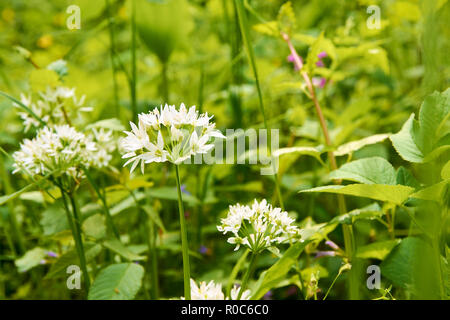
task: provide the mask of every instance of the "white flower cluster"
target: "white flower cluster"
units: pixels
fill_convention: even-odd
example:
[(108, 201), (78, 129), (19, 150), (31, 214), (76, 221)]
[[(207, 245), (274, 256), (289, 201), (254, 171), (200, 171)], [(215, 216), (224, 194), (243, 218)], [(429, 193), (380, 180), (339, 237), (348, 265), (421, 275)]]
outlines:
[[(31, 95), (27, 96), (21, 93), (21, 102), (36, 114), (44, 122), (48, 125), (61, 125), (65, 123), (69, 120), (72, 121), (78, 117), (80, 112), (87, 112), (92, 111), (92, 107), (85, 107), (85, 95), (78, 99), (75, 94), (75, 88), (59, 87), (54, 88), (48, 87), (45, 92), (38, 92), (38, 99), (33, 99)], [(23, 121), (25, 126), (25, 131), (28, 131), (32, 127), (38, 127), (42, 124), (27, 112), (20, 112), (19, 114)]]
[(122, 146), (125, 153), (122, 158), (129, 160), (123, 165), (125, 166), (132, 162), (131, 173), (140, 162), (141, 164), (141, 171), (144, 172), (144, 167), (146, 163), (167, 161), (178, 164), (189, 158), (193, 155), (206, 153), (213, 148), (213, 144), (209, 142), (211, 137), (224, 138), (220, 131), (215, 129), (215, 123), (210, 122), (211, 118), (207, 113), (199, 115), (194, 105), (188, 109), (182, 103), (178, 111), (174, 106), (170, 106), (166, 104), (164, 107), (156, 108), (148, 113), (138, 115), (138, 126), (131, 122), (130, 123), (132, 131), (124, 131), (128, 135), (122, 141)]
[[(225, 299), (225, 295), (222, 291), (222, 284), (217, 284), (212, 280), (208, 283), (204, 282), (200, 282), (199, 287), (193, 279), (190, 280), (191, 290), (191, 300), (229, 300), (231, 297), (231, 300), (237, 300), (240, 291), (240, 287), (234, 286), (230, 292), (230, 296)], [(240, 300), (249, 300), (251, 296), (251, 290), (245, 290), (242, 294)], [(184, 296), (180, 298), (184, 300)]]
[(221, 225), (217, 226), (218, 230), (225, 234), (229, 232), (234, 235), (226, 240), (232, 244), (236, 244), (235, 251), (239, 249), (240, 245), (245, 245), (249, 247), (251, 251), (257, 253), (269, 248), (277, 249), (274, 245), (297, 240), (299, 237), (299, 229), (293, 224), (294, 220), (288, 216), (287, 212), (283, 211), (279, 208), (273, 208), (265, 199), (259, 202), (256, 199), (251, 207), (238, 204), (229, 207), (229, 211), (226, 218), (221, 219)]
[[(13, 154), (15, 168), (14, 173), (22, 169), (34, 175), (46, 175), (58, 169), (77, 180), (82, 177), (81, 166), (90, 167), (102, 167), (106, 165), (108, 161), (99, 157), (98, 151), (102, 149), (91, 137), (79, 132), (74, 128), (67, 125), (57, 125), (51, 128), (49, 126), (39, 130), (36, 137), (31, 140), (26, 138), (20, 145), (21, 149)], [(96, 134), (99, 138), (99, 133)]]

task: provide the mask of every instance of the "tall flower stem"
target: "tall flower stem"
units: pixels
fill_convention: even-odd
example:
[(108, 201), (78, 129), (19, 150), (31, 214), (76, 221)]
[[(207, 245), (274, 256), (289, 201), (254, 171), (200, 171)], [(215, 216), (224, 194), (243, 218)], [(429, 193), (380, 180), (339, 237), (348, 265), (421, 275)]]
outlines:
[(133, 121), (136, 121), (138, 115), (137, 108), (137, 78), (136, 55), (136, 0), (132, 0), (131, 28), (131, 74), (132, 80), (131, 78), (132, 84), (130, 89), (131, 99), (131, 108), (133, 116)]
[[(302, 62), (289, 37), (287, 34), (282, 33), (282, 37), (287, 43), (293, 57), (296, 66), (304, 80), (311, 99), (313, 101), (315, 108), (324, 137), (326, 146), (332, 147), (332, 144), (327, 125), (322, 109), (316, 95), (315, 90), (309, 75), (306, 71), (302, 69)], [(353, 231), (351, 226), (343, 224), (343, 230), (345, 250), (347, 256), (350, 262), (353, 262), (355, 248)], [(356, 270), (351, 270), (349, 278), (349, 295), (350, 299), (357, 299), (358, 295), (358, 282)], [(340, 214), (344, 214), (347, 210), (344, 196), (338, 193), (337, 197), (339, 210)], [(338, 169), (336, 159), (334, 154), (331, 150), (328, 152), (328, 156), (330, 163), (330, 169), (334, 170)], [(336, 183), (340, 184), (342, 180), (337, 180)]]
[(165, 102), (168, 103), (169, 103), (169, 89), (168, 70), (168, 65), (167, 61), (163, 61), (165, 62), (162, 62), (161, 76), (162, 76), (162, 94)]
[[(86, 259), (81, 234), (81, 224), (80, 219), (77, 208), (76, 201), (74, 197), (73, 193), (66, 192), (60, 184), (61, 195), (66, 212), (67, 217), (69, 225), (71, 229), (80, 262), (80, 266), (83, 273), (86, 290), (86, 294), (89, 290), (90, 286), (90, 280), (89, 275), (87, 269)], [(66, 196), (69, 198), (72, 209), (72, 214), (71, 214)]]
[(268, 138), (268, 145), (269, 157), (271, 158), (271, 162), (272, 166), (276, 192), (281, 209), (284, 211), (284, 205), (282, 197), (279, 179), (275, 169), (274, 160), (272, 154), (271, 131), (268, 124), (267, 120), (263, 101), (262, 92), (259, 80), (257, 68), (252, 47), (252, 44), (248, 29), (247, 19), (245, 9), (243, 5), (243, 0), (234, 0), (239, 20), (240, 27), (243, 38), (244, 43), (248, 57), (254, 75), (259, 101), (260, 111), (263, 117), (264, 125), (267, 132)]
[(242, 282), (237, 299), (238, 300), (240, 300), (243, 293), (246, 289), (248, 284), (248, 282), (252, 275), (254, 271), (256, 264), (257, 253), (253, 252), (251, 256), (249, 266), (247, 269)]
[(181, 190), (181, 185), (179, 175), (179, 170), (178, 165), (175, 165), (176, 171), (176, 177), (178, 197), (178, 201), (180, 224), (181, 235), (182, 249), (183, 265), (184, 285), (184, 292), (186, 301), (191, 299), (190, 280), (190, 274), (189, 253), (188, 242), (186, 224), (185, 220), (183, 204)]
[(106, 0), (106, 4), (108, 15), (109, 26), (110, 48), (110, 59), (113, 77), (114, 100), (115, 111), (117, 118), (120, 118), (119, 100), (118, 93), (118, 85), (116, 76), (117, 70), (114, 60), (115, 50), (115, 34), (113, 16), (110, 0)]

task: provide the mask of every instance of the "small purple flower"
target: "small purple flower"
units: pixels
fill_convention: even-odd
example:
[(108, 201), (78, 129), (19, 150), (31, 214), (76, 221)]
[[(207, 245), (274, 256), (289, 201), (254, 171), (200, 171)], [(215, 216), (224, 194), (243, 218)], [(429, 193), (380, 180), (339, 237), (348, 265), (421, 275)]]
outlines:
[(42, 261), (41, 259), (39, 263), (41, 264), (45, 264), (48, 262), (44, 259), (42, 259)]
[(186, 190), (186, 187), (183, 183), (180, 187), (181, 192), (182, 192), (188, 195), (191, 195), (191, 193)]
[(270, 290), (263, 296), (263, 300), (272, 300), (273, 294), (274, 293)]
[(201, 245), (198, 251), (202, 254), (206, 254), (208, 252), (208, 248), (206, 246), (202, 245), (202, 247)]
[(339, 246), (337, 244), (330, 240), (328, 240), (324, 243), (333, 249), (335, 250), (339, 250)]
[(329, 256), (335, 256), (336, 254), (336, 252), (334, 251), (318, 251), (316, 254), (315, 258), (317, 259), (318, 258)]
[(323, 51), (319, 53), (318, 56), (319, 59), (323, 59), (323, 58), (327, 57), (327, 53), (324, 51)]
[(316, 66), (319, 67), (325, 67), (325, 65), (322, 60), (319, 60), (316, 62)]
[(299, 56), (298, 55), (300, 65), (298, 64), (294, 55), (292, 54), (290, 54), (287, 58), (288, 62), (290, 62), (294, 64), (294, 67), (295, 71), (296, 71), (300, 70), (303, 64), (303, 61), (301, 57)]
[(190, 216), (190, 212), (189, 211), (185, 211), (184, 215), (187, 220)]
[(54, 258), (58, 257), (58, 254), (52, 251), (47, 251), (46, 254), (50, 257)]
[(312, 80), (313, 85), (317, 87), (323, 88), (324, 87), (326, 83), (326, 79), (322, 77), (321, 78), (317, 77), (313, 77)]

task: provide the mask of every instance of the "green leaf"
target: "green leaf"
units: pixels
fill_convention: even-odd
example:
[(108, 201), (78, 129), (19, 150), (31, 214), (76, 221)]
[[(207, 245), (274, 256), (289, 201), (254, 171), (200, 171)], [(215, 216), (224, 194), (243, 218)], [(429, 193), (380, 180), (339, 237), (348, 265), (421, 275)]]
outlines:
[(145, 257), (137, 255), (124, 246), (118, 239), (112, 239), (103, 242), (103, 246), (109, 249), (118, 254), (124, 258), (130, 261), (138, 261), (143, 260), (146, 258)]
[(40, 262), (44, 259), (46, 255), (46, 252), (43, 248), (37, 247), (33, 249), (28, 251), (20, 258), (15, 261), (15, 264), (18, 269), (19, 272), (23, 272), (27, 271), (40, 264)]
[(133, 299), (141, 287), (144, 274), (144, 268), (138, 264), (132, 263), (122, 263), (120, 264), (114, 264), (107, 267), (100, 272), (93, 283), (89, 291), (88, 298), (90, 300), (129, 300)]
[(145, 205), (141, 207), (147, 214), (152, 221), (164, 232), (166, 232), (166, 230), (162, 221), (158, 213), (154, 208), (150, 206)]
[(396, 185), (396, 172), (392, 165), (386, 160), (380, 157), (372, 157), (358, 160), (342, 165), (339, 169), (333, 171), (328, 175), (332, 179), (340, 179), (353, 181), (368, 184), (377, 184)]
[(336, 151), (334, 153), (335, 156), (341, 156), (349, 154), (362, 148), (368, 145), (375, 144), (385, 140), (385, 139), (389, 138), (390, 134), (376, 134), (378, 135), (373, 135), (356, 141), (352, 141), (342, 145), (338, 147)]
[(321, 160), (320, 155), (326, 150), (321, 146), (317, 146), (319, 147), (294, 147), (282, 148), (277, 150), (273, 152), (273, 156), (276, 157), (280, 157), (287, 154), (294, 154), (307, 155), (311, 156), (315, 158), (320, 162), (323, 163), (322, 158)]
[(302, 252), (309, 241), (305, 241), (301, 242), (298, 242), (292, 245), (283, 255), (278, 261), (267, 270), (262, 273), (259, 279), (251, 299), (253, 300), (257, 300), (259, 299), (272, 288), (276, 286), (280, 282), (285, 279), (285, 277), (291, 268), (297, 261), (297, 259)]
[(447, 187), (450, 183), (450, 179), (447, 179), (423, 189), (410, 195), (411, 198), (415, 198), (425, 200), (436, 201), (440, 203), (444, 200), (444, 195), (447, 189)]
[(384, 214), (377, 202), (369, 205), (362, 208), (353, 210), (349, 212), (338, 216), (333, 218), (328, 224), (336, 224), (334, 223), (343, 224), (351, 224), (360, 219), (367, 219), (372, 220), (382, 216)]
[(278, 29), (282, 32), (287, 34), (290, 35), (295, 27), (296, 21), (294, 10), (293, 10), (291, 1), (288, 1), (281, 6), (277, 17), (278, 27)]
[(21, 189), (11, 194), (0, 197), (0, 206), (3, 205), (7, 202), (16, 198), (22, 194), (22, 193), (26, 192), (36, 186), (38, 186), (44, 181), (48, 179), (55, 171), (48, 174), (42, 178), (38, 180), (37, 180)]
[(415, 138), (418, 134), (419, 126), (417, 122), (414, 118), (414, 112), (410, 117), (405, 123), (402, 128), (398, 133), (391, 135), (390, 138), (395, 149), (403, 159), (412, 162), (417, 163), (421, 163), (424, 158), (424, 153)]
[[(57, 276), (65, 275), (67, 267), (71, 265), (79, 265), (79, 258), (76, 250), (73, 249), (63, 254), (51, 267), (50, 270), (45, 277), (46, 279)], [(101, 245), (89, 242), (84, 244), (85, 255), (86, 257), (86, 262), (88, 263), (94, 259), (101, 251)]]
[(402, 240), (390, 253), (381, 264), (380, 267), (382, 275), (392, 281), (394, 284), (403, 288), (409, 288), (413, 285), (414, 265), (421, 258), (420, 253), (424, 250), (426, 243), (419, 238), (413, 237), (407, 237)]
[(189, 12), (189, 7), (186, 0), (167, 0), (162, 3), (151, 3), (145, 0), (136, 0), (136, 25), (138, 33), (142, 41), (147, 48), (158, 56), (161, 62), (166, 63), (169, 59), (173, 51), (178, 47), (183, 44), (192, 25)]
[(444, 122), (448, 119), (450, 111), (450, 89), (442, 93), (436, 92), (427, 96), (421, 106), (418, 121), (414, 120), (414, 112), (405, 123), (402, 128), (398, 133), (391, 136), (391, 140), (396, 150), (402, 158), (408, 161), (419, 163), (431, 161), (438, 155), (447, 149), (446, 146), (441, 146), (441, 149), (435, 153), (433, 151), (436, 147), (440, 147), (436, 143), (441, 135), (446, 133), (441, 131), (444, 126)]
[(4, 92), (0, 91), (0, 95), (4, 96), (5, 97), (14, 102), (14, 106), (22, 109), (29, 114), (43, 125), (45, 126), (46, 124), (40, 117), (36, 115), (33, 111), (20, 101)]
[[(155, 198), (169, 200), (178, 201), (176, 189), (175, 185), (174, 187), (166, 187), (154, 188), (147, 190), (147, 195)], [(184, 193), (182, 195), (183, 202), (186, 202), (192, 205), (196, 205), (200, 203), (198, 199), (192, 195), (191, 195)]]
[(42, 214), (42, 219), (41, 217), (40, 223), (44, 231), (44, 235), (47, 236), (55, 234), (64, 230), (68, 230), (69, 228), (66, 215), (64, 211), (59, 204), (55, 204), (46, 208)]
[(276, 21), (270, 21), (268, 22), (254, 25), (253, 28), (256, 31), (263, 34), (271, 36), (277, 37), (281, 34), (280, 33), (278, 29), (278, 22)]
[(96, 239), (101, 239), (105, 237), (106, 235), (106, 227), (105, 220), (106, 220), (104, 215), (98, 213), (91, 216), (84, 220), (83, 223), (82, 227), (83, 231), (86, 235)]
[(416, 189), (420, 187), (420, 184), (415, 178), (409, 170), (403, 167), (399, 167), (397, 171), (396, 184), (398, 184), (412, 187)]
[(375, 259), (384, 260), (386, 256), (390, 253), (393, 248), (400, 243), (401, 239), (396, 239), (394, 240), (380, 241), (363, 246), (358, 247), (356, 251), (356, 255), (358, 258), (369, 259)]
[(441, 176), (443, 180), (445, 180), (450, 179), (450, 159), (443, 167), (441, 172)]
[(320, 192), (340, 194), (362, 197), (370, 198), (371, 199), (389, 202), (397, 205), (401, 205), (415, 189), (405, 186), (398, 185), (392, 186), (393, 185), (371, 184), (352, 184), (344, 186), (338, 185), (332, 185), (319, 187), (300, 191), (301, 193), (308, 192)]

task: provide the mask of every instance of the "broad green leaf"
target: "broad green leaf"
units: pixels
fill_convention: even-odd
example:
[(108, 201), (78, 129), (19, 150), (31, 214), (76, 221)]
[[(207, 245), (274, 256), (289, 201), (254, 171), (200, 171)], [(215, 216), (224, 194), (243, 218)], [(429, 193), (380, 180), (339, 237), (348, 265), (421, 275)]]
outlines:
[(277, 150), (273, 152), (273, 156), (276, 157), (281, 157), (282, 155), (291, 154), (293, 153), (303, 155), (307, 155), (311, 156), (315, 158), (320, 162), (323, 163), (322, 158), (321, 160), (320, 155), (326, 150), (321, 146), (317, 146), (319, 147), (294, 147), (282, 148)]
[(141, 287), (144, 274), (144, 268), (138, 264), (132, 263), (122, 263), (120, 264), (114, 264), (107, 267), (100, 272), (93, 283), (89, 291), (88, 298), (90, 300), (129, 300), (133, 299)]
[(64, 230), (68, 230), (69, 228), (67, 220), (67, 216), (62, 207), (58, 204), (59, 205), (55, 204), (48, 207), (43, 211), (42, 216), (40, 223), (44, 231), (44, 235), (47, 236), (55, 234)]
[(112, 239), (103, 242), (103, 246), (109, 249), (118, 254), (129, 261), (138, 261), (143, 260), (146, 258), (145, 257), (137, 255), (132, 252), (126, 247), (117, 239)]
[(257, 283), (253, 294), (251, 298), (252, 300), (256, 300), (260, 299), (263, 295), (276, 285), (283, 280), (293, 265), (296, 263), (299, 256), (302, 252), (309, 241), (304, 241), (302, 242), (298, 242), (292, 245), (283, 255), (278, 261), (267, 270), (262, 273)]
[(398, 184), (412, 187), (415, 189), (419, 188), (420, 184), (415, 178), (409, 170), (403, 167), (399, 167), (398, 171), (397, 169), (396, 184)]
[(410, 195), (411, 198), (415, 198), (425, 200), (436, 201), (440, 203), (444, 200), (444, 195), (447, 190), (447, 189), (450, 184), (450, 179), (447, 179), (416, 192)]
[(447, 150), (446, 146), (441, 146), (440, 150), (434, 150), (438, 146), (436, 143), (441, 135), (446, 133), (440, 132), (443, 127), (444, 122), (448, 119), (450, 111), (450, 89), (442, 93), (436, 92), (427, 96), (421, 106), (418, 121), (414, 120), (414, 112), (405, 123), (402, 128), (398, 133), (391, 136), (391, 140), (396, 150), (402, 158), (408, 161), (419, 163), (431, 161), (438, 155)]
[(192, 24), (190, 17), (187, 1), (183, 0), (167, 0), (162, 3), (151, 3), (145, 0), (136, 0), (136, 24), (138, 33), (145, 46), (151, 51), (157, 55), (161, 62), (166, 63), (169, 59), (173, 51), (185, 41)]
[(443, 167), (441, 171), (441, 178), (444, 180), (450, 179), (450, 159)]
[(28, 251), (20, 258), (15, 261), (15, 265), (17, 266), (19, 272), (23, 272), (27, 271), (40, 264), (40, 262), (44, 259), (46, 255), (46, 251), (43, 248), (37, 247), (33, 249)]
[(401, 205), (415, 189), (405, 186), (398, 185), (392, 186), (393, 185), (371, 184), (352, 184), (344, 186), (340, 185), (332, 185), (319, 187), (311, 189), (299, 191), (302, 193), (307, 192), (320, 192), (340, 194), (362, 197), (383, 201), (390, 202), (397, 205)]
[(414, 112), (410, 117), (405, 123), (402, 128), (399, 132), (390, 136), (390, 138), (395, 149), (403, 159), (411, 162), (418, 163), (423, 162), (424, 156), (424, 152), (420, 148), (418, 142), (416, 142), (415, 138), (418, 134), (419, 126), (417, 122), (414, 118)]
[[(75, 248), (74, 248), (69, 251), (65, 253), (51, 266), (50, 270), (44, 278), (50, 278), (52, 277), (64, 275), (68, 266), (73, 265), (79, 265), (79, 258), (77, 252)], [(84, 248), (86, 259), (87, 264), (94, 259), (101, 251), (101, 245), (89, 242), (84, 244)]]
[(447, 119), (450, 112), (450, 88), (443, 93), (435, 92), (427, 96), (421, 106), (419, 116), (421, 139), (424, 143), (425, 150), (430, 153), (434, 146), (433, 143), (437, 140), (438, 134), (438, 128), (440, 128), (442, 122)]
[(97, 239), (101, 239), (105, 237), (106, 235), (106, 227), (105, 220), (106, 220), (104, 215), (98, 213), (89, 217), (83, 221), (83, 223), (82, 227), (83, 231), (86, 235), (87, 236)]
[(386, 256), (390, 253), (393, 248), (400, 243), (401, 239), (396, 239), (394, 240), (379, 241), (370, 244), (358, 247), (356, 251), (356, 255), (358, 258), (369, 259), (373, 259), (384, 260)]
[[(173, 187), (165, 187), (153, 188), (146, 191), (147, 195), (155, 198), (169, 200), (178, 201), (177, 190), (175, 186)], [(193, 205), (196, 205), (200, 203), (198, 199), (192, 195), (184, 193), (182, 195), (183, 202), (186, 202)]]
[(414, 270), (415, 266), (422, 257), (421, 255), (426, 251), (427, 244), (422, 239), (414, 237), (407, 237), (402, 240), (390, 253), (381, 264), (380, 267), (382, 275), (390, 280), (393, 284), (406, 289), (411, 289), (414, 283)]
[(384, 214), (377, 202), (369, 205), (362, 208), (353, 210), (349, 212), (338, 216), (333, 218), (328, 224), (336, 224), (334, 223), (343, 224), (351, 224), (360, 219), (367, 219), (371, 220), (380, 217)]
[(332, 179), (340, 179), (369, 184), (377, 184), (396, 185), (396, 172), (392, 165), (386, 160), (380, 157), (372, 157), (353, 161), (343, 165), (338, 169), (333, 171), (328, 175)]
[(338, 147), (336, 151), (334, 153), (335, 156), (341, 156), (349, 154), (362, 148), (365, 146), (378, 143), (385, 140), (385, 139), (389, 138), (390, 134), (379, 134), (371, 136), (356, 141), (352, 141), (342, 145)]

